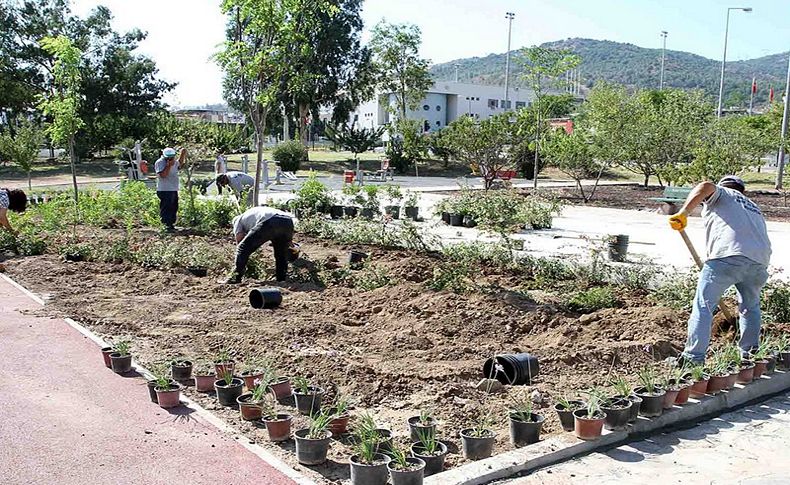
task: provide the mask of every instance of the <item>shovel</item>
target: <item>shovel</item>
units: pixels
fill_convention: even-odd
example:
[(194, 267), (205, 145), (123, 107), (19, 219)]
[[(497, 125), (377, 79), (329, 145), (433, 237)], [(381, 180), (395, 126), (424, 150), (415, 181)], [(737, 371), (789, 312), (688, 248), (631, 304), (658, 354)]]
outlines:
[[(679, 232), (695, 263), (700, 270), (702, 269), (703, 263), (701, 259), (695, 249), (690, 239), (683, 228), (677, 232)], [(719, 310), (724, 314), (727, 319), (733, 321), (737, 320), (737, 315), (733, 314), (732, 310), (719, 302), (718, 306)]]

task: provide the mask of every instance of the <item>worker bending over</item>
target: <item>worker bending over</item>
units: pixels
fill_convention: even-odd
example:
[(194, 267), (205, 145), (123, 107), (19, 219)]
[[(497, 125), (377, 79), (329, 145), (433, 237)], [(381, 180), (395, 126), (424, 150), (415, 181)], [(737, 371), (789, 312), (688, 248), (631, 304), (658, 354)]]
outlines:
[(707, 258), (701, 270), (688, 326), (688, 339), (681, 360), (703, 364), (710, 339), (714, 308), (728, 288), (735, 286), (739, 299), (740, 348), (744, 356), (758, 347), (761, 324), (760, 297), (761, 291), (768, 278), (767, 268), (771, 253), (771, 247), (764, 218), (758, 206), (744, 195), (745, 187), (743, 180), (735, 176), (724, 176), (717, 185), (705, 181), (692, 190), (680, 211), (669, 218), (671, 228), (680, 231), (686, 227), (688, 214), (702, 202), (703, 206), (702, 216), (706, 233)]
[(223, 187), (229, 187), (236, 196), (239, 201), (241, 201), (242, 195), (246, 190), (247, 205), (252, 206), (253, 191), (251, 190), (254, 186), (255, 180), (253, 177), (245, 173), (236, 171), (231, 171), (224, 174), (221, 174), (216, 177), (216, 182), (218, 189), (218, 191), (221, 195)]
[(248, 261), (251, 255), (267, 241), (271, 241), (274, 251), (277, 281), (285, 281), (287, 274), (288, 263), (297, 259), (299, 253), (293, 243), (294, 225), (293, 220), (290, 214), (267, 206), (257, 206), (249, 209), (233, 219), (233, 232), (237, 245), (234, 271), (226, 281), (229, 285), (240, 283), (242, 276), (245, 272)]
[(17, 189), (0, 188), (0, 226), (13, 234), (17, 233), (8, 220), (7, 214), (9, 210), (20, 213), (25, 211), (27, 204), (27, 196), (24, 191)]

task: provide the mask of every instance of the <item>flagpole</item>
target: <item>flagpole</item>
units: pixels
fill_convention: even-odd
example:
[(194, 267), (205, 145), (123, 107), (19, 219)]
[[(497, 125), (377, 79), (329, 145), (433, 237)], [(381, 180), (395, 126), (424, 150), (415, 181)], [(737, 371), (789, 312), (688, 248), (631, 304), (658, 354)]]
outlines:
[(748, 115), (751, 116), (753, 112), (753, 105), (754, 95), (756, 91), (756, 79), (753, 75), (753, 80), (751, 88), (750, 101), (749, 106)]

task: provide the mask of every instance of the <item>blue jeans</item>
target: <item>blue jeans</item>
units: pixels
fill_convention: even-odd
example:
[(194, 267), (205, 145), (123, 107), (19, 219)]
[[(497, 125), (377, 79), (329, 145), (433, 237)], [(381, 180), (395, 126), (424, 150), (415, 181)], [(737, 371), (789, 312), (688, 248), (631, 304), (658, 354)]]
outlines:
[(683, 356), (697, 363), (703, 363), (710, 340), (713, 312), (722, 296), (728, 288), (735, 285), (739, 298), (739, 318), (740, 336), (739, 347), (744, 351), (750, 351), (758, 346), (761, 324), (760, 293), (768, 278), (767, 267), (742, 256), (731, 256), (724, 258), (705, 261), (700, 274), (692, 311), (688, 324), (688, 338)]

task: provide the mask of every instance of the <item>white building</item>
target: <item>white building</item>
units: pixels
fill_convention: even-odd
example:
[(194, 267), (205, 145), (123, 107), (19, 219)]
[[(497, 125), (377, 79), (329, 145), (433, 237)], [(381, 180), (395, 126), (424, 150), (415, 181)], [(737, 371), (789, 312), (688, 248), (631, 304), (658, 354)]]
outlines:
[[(452, 82), (437, 82), (428, 91), (416, 110), (408, 110), (408, 119), (423, 120), (423, 131), (437, 131), (462, 116), (471, 116), (477, 119), (485, 119), (512, 109), (517, 109), (531, 105), (534, 98), (534, 92), (527, 88), (510, 87), (509, 99), (507, 108), (504, 98), (504, 87)], [(375, 128), (389, 124), (394, 118), (391, 112), (396, 112), (395, 106), (396, 100), (393, 94), (381, 94), (373, 100), (361, 104), (350, 116), (350, 122), (356, 122), (357, 127)]]

